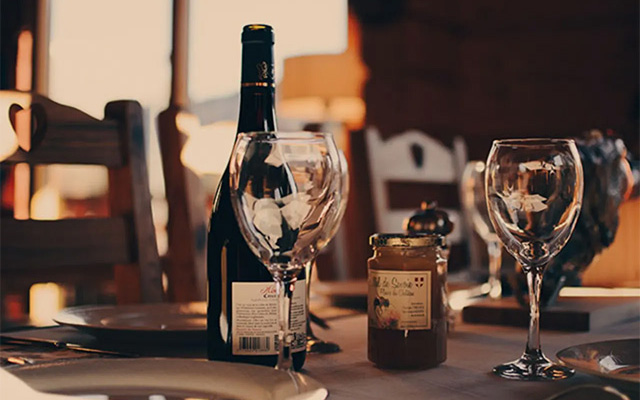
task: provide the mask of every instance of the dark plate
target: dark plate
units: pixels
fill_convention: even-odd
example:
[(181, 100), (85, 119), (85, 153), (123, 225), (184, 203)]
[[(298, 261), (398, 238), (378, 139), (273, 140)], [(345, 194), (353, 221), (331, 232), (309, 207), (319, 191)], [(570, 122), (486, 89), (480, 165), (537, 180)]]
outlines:
[(585, 373), (623, 382), (635, 383), (636, 384), (640, 383), (640, 339), (625, 339), (621, 340), (615, 340), (582, 344), (570, 347), (560, 351), (557, 354), (558, 359), (564, 364)]
[(143, 341), (164, 342), (180, 342), (186, 344), (203, 344), (206, 340), (206, 302), (193, 302), (191, 303), (165, 303), (130, 305), (114, 306), (83, 306), (64, 309), (53, 320), (61, 325), (69, 326), (90, 334), (106, 341), (118, 341), (139, 342)]

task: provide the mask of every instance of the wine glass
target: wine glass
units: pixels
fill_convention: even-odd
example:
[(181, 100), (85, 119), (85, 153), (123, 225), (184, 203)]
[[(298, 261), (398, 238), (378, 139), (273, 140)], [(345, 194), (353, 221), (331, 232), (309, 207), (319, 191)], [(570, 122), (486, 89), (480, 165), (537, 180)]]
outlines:
[(497, 366), (493, 370), (496, 374), (505, 378), (519, 380), (556, 380), (571, 377), (574, 372), (569, 368), (555, 364), (544, 355), (540, 346), (539, 323), (539, 302), (542, 279), (545, 267), (567, 242), (577, 221), (581, 206), (583, 191), (583, 172), (579, 154), (574, 141), (569, 139), (512, 139), (494, 141), (487, 162), (485, 176), (487, 204), (492, 225), (506, 248), (520, 263), (527, 278), (529, 292), (530, 320), (527, 343), (524, 353), (518, 360)]
[(304, 132), (293, 133), (273, 132), (238, 133), (229, 166), (232, 206), (242, 234), (252, 252), (259, 258), (271, 274), (275, 282), (278, 301), (278, 359), (276, 368), (288, 371), (292, 370), (291, 353), (292, 336), (289, 327), (291, 311), (291, 299), (298, 274), (316, 256), (328, 229), (328, 215), (339, 206), (335, 192), (341, 189), (336, 183), (340, 178), (338, 152), (331, 134)]
[[(335, 182), (337, 190), (332, 192), (337, 197), (336, 202), (339, 206), (331, 210), (327, 217), (327, 229), (324, 231), (323, 238), (318, 245), (320, 249), (326, 246), (329, 242), (336, 234), (340, 226), (340, 223), (346, 210), (349, 188), (348, 164), (344, 153), (340, 150), (338, 150), (339, 157), (340, 179)], [(307, 321), (307, 353), (334, 353), (340, 351), (340, 346), (333, 342), (323, 340), (315, 336), (311, 327), (310, 318)], [(316, 262), (310, 262), (306, 267), (306, 284), (307, 308), (310, 303), (310, 291), (312, 271)]]
[[(501, 298), (502, 291), (500, 278), (502, 245), (491, 223), (485, 195), (485, 163), (482, 161), (471, 161), (467, 163), (462, 176), (462, 191), (463, 203), (474, 229), (486, 244), (489, 258), (489, 264), (488, 293), (490, 299), (496, 300)], [(484, 288), (483, 284), (483, 293), (487, 293)]]

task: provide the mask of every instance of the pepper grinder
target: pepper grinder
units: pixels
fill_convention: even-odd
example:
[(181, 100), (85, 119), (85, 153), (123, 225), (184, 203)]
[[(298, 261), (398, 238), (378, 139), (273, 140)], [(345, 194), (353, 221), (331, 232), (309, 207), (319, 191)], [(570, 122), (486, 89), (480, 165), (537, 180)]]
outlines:
[(420, 209), (415, 212), (413, 216), (406, 220), (404, 229), (409, 234), (418, 234), (422, 233), (431, 234), (438, 234), (444, 237), (453, 231), (454, 225), (450, 220), (448, 214), (443, 210), (438, 208), (438, 203), (435, 201), (423, 201), (421, 204)]
[(443, 303), (445, 304), (447, 316), (447, 331), (453, 331), (455, 323), (456, 316), (449, 303), (447, 276), (448, 262), (450, 250), (446, 242), (446, 235), (452, 232), (454, 225), (449, 218), (448, 214), (443, 210), (438, 208), (438, 203), (435, 201), (423, 201), (419, 209), (409, 218), (404, 222), (404, 229), (407, 234), (437, 234), (442, 237), (441, 250), (439, 254), (438, 269), (438, 273), (442, 286)]

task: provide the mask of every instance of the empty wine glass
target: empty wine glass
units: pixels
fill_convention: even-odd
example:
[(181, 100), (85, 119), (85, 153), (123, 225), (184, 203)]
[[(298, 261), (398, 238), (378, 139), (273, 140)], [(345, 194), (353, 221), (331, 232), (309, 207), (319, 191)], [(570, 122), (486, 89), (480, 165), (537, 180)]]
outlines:
[(273, 132), (238, 133), (229, 166), (232, 205), (242, 234), (251, 250), (262, 262), (271, 274), (276, 284), (278, 299), (278, 361), (275, 368), (290, 371), (292, 367), (290, 353), (292, 340), (289, 327), (292, 294), (299, 272), (315, 258), (322, 243), (326, 238), (326, 230), (330, 228), (326, 216), (335, 211), (339, 204), (335, 192), (341, 189), (336, 183), (340, 178), (339, 160), (336, 146), (331, 134), (304, 132), (293, 133)]
[[(349, 188), (348, 166), (346, 158), (341, 150), (338, 150), (339, 157), (340, 179), (335, 182), (337, 190), (333, 191), (338, 207), (332, 209), (326, 216), (327, 229), (323, 230), (323, 239), (317, 244), (320, 250), (327, 245), (332, 238), (336, 235), (342, 219), (346, 210)], [(311, 327), (310, 319), (307, 319), (307, 353), (334, 353), (340, 351), (340, 347), (337, 343), (326, 341), (315, 336)], [(306, 283), (307, 307), (309, 304), (312, 271), (316, 262), (311, 262), (307, 264), (306, 275), (307, 278)]]
[(489, 269), (488, 290), (483, 290), (483, 293), (488, 293), (489, 298), (496, 300), (501, 298), (502, 291), (500, 278), (502, 247), (500, 240), (496, 234), (491, 222), (487, 205), (485, 191), (485, 163), (482, 161), (469, 161), (465, 167), (462, 178), (462, 191), (463, 203), (474, 229), (486, 244), (489, 258)]
[(573, 370), (554, 363), (543, 354), (540, 346), (539, 323), (539, 302), (542, 279), (546, 265), (565, 245), (572, 233), (580, 211), (583, 192), (583, 172), (579, 154), (574, 141), (569, 139), (513, 139), (494, 141), (487, 162), (485, 176), (487, 204), (492, 225), (507, 250), (520, 262), (527, 277), (530, 307), (530, 320), (527, 343), (524, 353), (518, 360), (497, 366), (492, 370), (498, 375), (508, 379), (525, 380), (554, 380), (567, 378), (573, 375)]

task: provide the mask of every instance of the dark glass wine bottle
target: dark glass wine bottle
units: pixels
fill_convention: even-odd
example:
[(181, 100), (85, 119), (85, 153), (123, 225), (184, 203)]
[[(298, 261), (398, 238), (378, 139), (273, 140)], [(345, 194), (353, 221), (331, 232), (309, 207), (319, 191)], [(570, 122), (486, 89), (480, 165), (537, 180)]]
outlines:
[[(239, 229), (231, 203), (228, 167), (220, 181), (214, 201), (209, 230), (207, 256), (208, 288), (207, 330), (208, 338), (208, 359), (213, 360), (234, 361), (273, 366), (277, 363), (277, 302), (274, 283), (269, 272), (248, 246)], [(245, 25), (242, 34), (242, 70), (239, 118), (237, 132), (266, 131), (276, 131), (273, 55), (274, 34), (270, 25)], [(306, 358), (306, 321), (304, 271), (295, 287), (292, 305), (291, 332), (295, 335), (292, 358), (295, 370), (300, 370)]]

